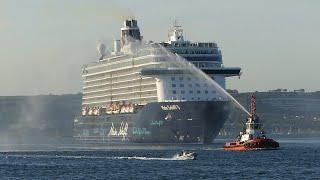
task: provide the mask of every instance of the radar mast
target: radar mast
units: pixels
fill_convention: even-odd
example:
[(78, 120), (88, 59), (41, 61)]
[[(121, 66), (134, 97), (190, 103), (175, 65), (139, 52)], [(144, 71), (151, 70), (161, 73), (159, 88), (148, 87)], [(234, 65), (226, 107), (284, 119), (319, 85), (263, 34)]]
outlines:
[(184, 42), (183, 31), (182, 27), (180, 26), (176, 20), (174, 20), (173, 24), (169, 30), (168, 35), (168, 40), (169, 38), (168, 43), (172, 44), (170, 43), (174, 42)]

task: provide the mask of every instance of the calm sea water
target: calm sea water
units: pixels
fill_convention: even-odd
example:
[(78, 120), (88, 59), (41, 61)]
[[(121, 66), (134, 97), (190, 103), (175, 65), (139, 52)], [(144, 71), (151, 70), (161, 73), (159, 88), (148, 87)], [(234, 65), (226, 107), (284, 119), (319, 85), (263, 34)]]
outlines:
[[(290, 140), (279, 140), (281, 146), (280, 150), (241, 152), (226, 152), (221, 149), (222, 143), (216, 143), (211, 146), (202, 147), (196, 146), (174, 147), (153, 146), (143, 147), (122, 147), (118, 149), (108, 149), (104, 147), (95, 147), (95, 148), (60, 145), (41, 145), (2, 145), (0, 155), (0, 175), (1, 179), (14, 179), (18, 178), (31, 179), (320, 179), (320, 139), (292, 139)], [(177, 160), (174, 156), (180, 149), (192, 149), (198, 153), (198, 160)]]

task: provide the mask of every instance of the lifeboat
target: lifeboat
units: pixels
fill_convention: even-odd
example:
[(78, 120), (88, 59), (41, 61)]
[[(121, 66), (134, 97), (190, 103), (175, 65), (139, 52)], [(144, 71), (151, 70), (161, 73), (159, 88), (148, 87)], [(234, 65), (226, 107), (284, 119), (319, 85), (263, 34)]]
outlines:
[(279, 143), (273, 140), (274, 139), (267, 138), (264, 132), (261, 127), (262, 127), (262, 125), (259, 118), (256, 114), (255, 102), (255, 98), (253, 94), (251, 97), (251, 107), (250, 114), (251, 114), (247, 119), (247, 120), (245, 124), (245, 130), (241, 132), (240, 133), (234, 141), (225, 143), (223, 147), (224, 150), (237, 151), (258, 150), (267, 150), (278, 149), (279, 147)]

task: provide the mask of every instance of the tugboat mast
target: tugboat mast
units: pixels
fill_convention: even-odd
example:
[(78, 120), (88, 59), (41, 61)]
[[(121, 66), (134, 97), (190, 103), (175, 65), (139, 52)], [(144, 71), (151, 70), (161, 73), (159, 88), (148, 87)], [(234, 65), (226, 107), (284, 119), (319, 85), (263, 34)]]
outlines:
[(257, 119), (256, 118), (256, 108), (255, 97), (253, 93), (251, 96), (250, 111), (252, 121), (253, 120)]

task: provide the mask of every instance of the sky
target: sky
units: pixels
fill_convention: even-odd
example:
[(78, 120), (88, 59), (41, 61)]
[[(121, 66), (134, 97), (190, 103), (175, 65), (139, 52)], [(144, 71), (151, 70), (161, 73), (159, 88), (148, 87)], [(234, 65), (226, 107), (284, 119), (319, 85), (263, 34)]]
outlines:
[(186, 39), (192, 41), (217, 42), (222, 51), (225, 66), (241, 67), (243, 73), (240, 79), (236, 77), (227, 79), (227, 89), (237, 89), (242, 92), (253, 91), (266, 91), (271, 89), (284, 88), (290, 90), (303, 88), (309, 91), (320, 91), (320, 82), (318, 73), (320, 65), (320, 10), (320, 0), (220, 0), (163, 0), (159, 1), (147, 0), (120, 0), (114, 1), (92, 0), (0, 0), (0, 79), (1, 83), (0, 96), (77, 93), (82, 91), (81, 67), (86, 63), (96, 61), (99, 57), (96, 46), (102, 42), (110, 46), (113, 39), (118, 38), (123, 19), (135, 17), (137, 21), (145, 40), (166, 41), (168, 29), (174, 20), (177, 20), (184, 30)]

